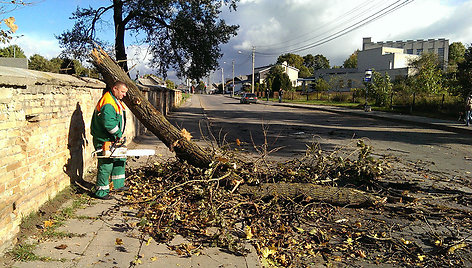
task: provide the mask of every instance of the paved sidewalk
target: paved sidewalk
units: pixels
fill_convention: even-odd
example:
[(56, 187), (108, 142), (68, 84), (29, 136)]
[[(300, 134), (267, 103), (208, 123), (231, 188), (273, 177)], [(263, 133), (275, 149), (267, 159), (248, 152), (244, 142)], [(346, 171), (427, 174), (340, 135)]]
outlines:
[[(148, 236), (144, 236), (136, 227), (140, 220), (135, 217), (136, 211), (129, 208), (118, 206), (117, 200), (97, 200), (94, 204), (79, 210), (76, 218), (68, 220), (58, 231), (75, 234), (77, 236), (51, 240), (40, 243), (34, 251), (38, 256), (49, 257), (53, 260), (51, 261), (15, 262), (12, 267), (26, 268), (33, 267), (43, 268), (61, 267), (167, 267), (260, 267), (259, 261), (254, 248), (247, 246), (251, 251), (248, 256), (237, 256), (221, 251), (217, 248), (205, 248), (199, 256), (184, 257), (180, 256), (174, 251), (170, 250), (167, 245), (158, 243)], [(178, 235), (169, 245), (178, 245), (184, 243), (190, 243)]]

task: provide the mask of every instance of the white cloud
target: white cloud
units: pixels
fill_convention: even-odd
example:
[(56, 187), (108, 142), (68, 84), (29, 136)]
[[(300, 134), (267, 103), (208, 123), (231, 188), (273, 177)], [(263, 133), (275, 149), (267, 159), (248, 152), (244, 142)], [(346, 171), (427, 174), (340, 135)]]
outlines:
[[(278, 55), (292, 51), (305, 45), (314, 44), (323, 38), (343, 29), (380, 9), (394, 3), (394, 0), (386, 1), (382, 0), (360, 1), (336, 0), (327, 1), (321, 0), (287, 0), (281, 1), (260, 0), (256, 1), (240, 1), (237, 12), (222, 12), (227, 23), (240, 25), (238, 36), (222, 47), (224, 55), (220, 62), (235, 59), (236, 63), (246, 62), (245, 66), (241, 66), (237, 74), (248, 74), (251, 70), (251, 62), (247, 62), (247, 55), (237, 55), (236, 50), (246, 49), (246, 54), (250, 52), (251, 47), (256, 45), (256, 67), (261, 66), (275, 62)], [(341, 65), (346, 58), (354, 51), (362, 48), (362, 37), (371, 37), (375, 41), (440, 38), (450, 39), (450, 43), (457, 41), (469, 44), (472, 40), (472, 1), (430, 0), (417, 0), (343, 36), (308, 50), (293, 52), (300, 55), (313, 54), (322, 54), (330, 60), (331, 65)]]
[(24, 33), (24, 34), (13, 38), (9, 44), (4, 44), (3, 47), (16, 44), (22, 49), (27, 57), (29, 57), (35, 54), (39, 54), (45, 58), (50, 59), (56, 57), (60, 54), (61, 50), (58, 41), (54, 38), (38, 36), (37, 34), (28, 33)]
[[(152, 54), (147, 45), (133, 45), (127, 47), (128, 65), (130, 77), (134, 79), (139, 72), (140, 77), (147, 74), (155, 74), (158, 72), (149, 66), (149, 64), (152, 58)], [(177, 76), (175, 70), (169, 70), (167, 73), (167, 79), (171, 80), (177, 83), (180, 83), (180, 79)]]

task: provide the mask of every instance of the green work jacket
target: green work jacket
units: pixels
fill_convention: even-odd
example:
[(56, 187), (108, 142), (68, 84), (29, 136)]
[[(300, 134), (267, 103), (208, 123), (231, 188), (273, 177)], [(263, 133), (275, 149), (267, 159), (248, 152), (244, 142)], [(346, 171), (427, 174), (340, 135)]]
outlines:
[(110, 91), (105, 93), (97, 104), (92, 117), (91, 126), (91, 133), (95, 140), (101, 143), (108, 141), (114, 141), (117, 139), (122, 137), (125, 129), (126, 121), (125, 111), (124, 104), (120, 101), (116, 99)]

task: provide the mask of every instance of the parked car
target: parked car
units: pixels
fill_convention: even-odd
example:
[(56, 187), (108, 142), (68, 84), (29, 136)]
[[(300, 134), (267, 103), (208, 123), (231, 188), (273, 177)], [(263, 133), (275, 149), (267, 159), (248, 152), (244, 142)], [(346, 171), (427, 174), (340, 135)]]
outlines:
[(253, 93), (243, 93), (242, 97), (240, 99), (240, 103), (257, 103), (257, 96)]

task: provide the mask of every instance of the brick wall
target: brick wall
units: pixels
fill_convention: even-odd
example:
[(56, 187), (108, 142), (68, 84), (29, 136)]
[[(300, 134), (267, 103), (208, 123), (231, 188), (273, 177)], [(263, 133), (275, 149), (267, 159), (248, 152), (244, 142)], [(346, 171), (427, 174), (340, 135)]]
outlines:
[[(90, 168), (95, 168), (97, 162), (90, 157), (93, 149), (89, 126), (93, 110), (103, 91), (105, 84), (95, 79), (77, 78), (72, 76), (5, 67), (0, 67), (0, 254), (12, 245), (19, 228), (22, 218), (35, 211), (43, 204), (75, 180), (80, 178)], [(126, 135), (129, 141), (135, 136), (137, 124), (133, 116), (128, 116), (127, 121)]]

